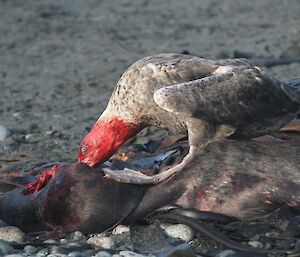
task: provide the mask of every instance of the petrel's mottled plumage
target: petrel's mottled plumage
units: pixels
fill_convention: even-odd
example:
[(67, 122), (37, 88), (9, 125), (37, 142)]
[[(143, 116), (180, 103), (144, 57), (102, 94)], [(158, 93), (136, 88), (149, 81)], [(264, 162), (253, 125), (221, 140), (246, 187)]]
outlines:
[(210, 142), (228, 137), (237, 138), (251, 138), (267, 134), (282, 127), (299, 113), (300, 99), (300, 93), (298, 87), (300, 80), (295, 80), (293, 84), (281, 82), (273, 78), (260, 68), (245, 59), (210, 60), (188, 55), (178, 54), (162, 54), (143, 58), (132, 65), (121, 77), (114, 90), (106, 109), (97, 122), (117, 118), (131, 124), (137, 124), (140, 128), (151, 125), (168, 128), (179, 133), (188, 134), (190, 145), (190, 152), (179, 165), (151, 178), (146, 176), (140, 175), (133, 171), (116, 171), (106, 170), (107, 175), (121, 181), (126, 181), (127, 177), (132, 177), (128, 181), (134, 183), (157, 183), (182, 169), (186, 164), (192, 160), (193, 152), (204, 147)]

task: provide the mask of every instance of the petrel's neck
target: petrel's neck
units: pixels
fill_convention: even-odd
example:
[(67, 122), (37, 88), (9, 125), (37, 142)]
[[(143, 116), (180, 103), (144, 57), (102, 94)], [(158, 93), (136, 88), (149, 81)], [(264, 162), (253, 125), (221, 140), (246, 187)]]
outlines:
[(98, 126), (103, 132), (101, 133), (105, 133), (105, 137), (110, 140), (111, 143), (113, 147), (118, 149), (125, 141), (134, 136), (143, 128), (140, 124), (131, 123), (116, 117), (114, 117), (109, 119), (107, 118), (99, 119), (96, 123), (93, 129), (97, 129)]

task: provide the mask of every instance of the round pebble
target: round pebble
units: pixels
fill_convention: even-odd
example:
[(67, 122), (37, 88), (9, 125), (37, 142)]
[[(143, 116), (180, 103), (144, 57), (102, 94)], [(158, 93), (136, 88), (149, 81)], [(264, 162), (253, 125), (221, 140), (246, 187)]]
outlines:
[(185, 242), (188, 242), (192, 240), (194, 235), (194, 234), (193, 230), (189, 227), (183, 224), (177, 224), (175, 225), (171, 225), (164, 228), (163, 226), (163, 229), (166, 235), (172, 238), (179, 239)]
[(248, 244), (249, 245), (252, 247), (257, 248), (262, 248), (263, 246), (263, 244), (261, 242), (257, 241), (249, 241)]
[(45, 248), (41, 250), (35, 255), (38, 257), (42, 257), (47, 256), (47, 255), (49, 252), (47, 248)]
[(127, 226), (123, 225), (119, 225), (113, 229), (112, 233), (113, 235), (117, 235), (125, 233), (130, 232), (130, 228)]
[(78, 251), (73, 251), (75, 252), (71, 252), (67, 255), (70, 257), (85, 257), (83, 253), (82, 255), (82, 253)]
[(55, 244), (58, 242), (56, 240), (52, 239), (48, 239), (44, 241), (43, 242), (43, 243), (48, 244)]
[(59, 253), (55, 253), (47, 255), (47, 257), (68, 257), (68, 255)]
[(3, 240), (9, 242), (22, 243), (24, 239), (25, 234), (19, 228), (12, 226), (6, 226), (0, 228), (0, 240)]
[(78, 247), (82, 246), (82, 243), (78, 242), (69, 242), (68, 245), (70, 247)]
[(29, 134), (26, 134), (25, 136), (25, 140), (30, 143), (35, 143), (39, 141), (39, 139), (38, 139), (36, 134), (31, 134), (33, 133)]
[(82, 232), (78, 231), (76, 231), (71, 234), (71, 239), (76, 241), (79, 240), (85, 239), (85, 237)]
[(236, 253), (235, 251), (228, 249), (226, 250), (225, 250), (217, 254), (216, 257), (229, 257)]
[(126, 257), (144, 257), (147, 255), (143, 255), (132, 251), (121, 251), (120, 250), (119, 255)]
[(24, 257), (24, 255), (22, 254), (6, 254), (8, 255), (4, 255), (4, 257)]
[(13, 253), (14, 251), (13, 247), (6, 242), (2, 240), (0, 240), (0, 256), (3, 255)]
[(87, 242), (89, 244), (91, 244), (95, 246), (100, 247), (104, 249), (111, 249), (115, 246), (115, 242), (109, 237), (103, 236), (96, 236), (88, 239)]
[(11, 133), (11, 131), (7, 128), (1, 125), (0, 126), (0, 141), (4, 141)]
[(64, 254), (66, 253), (66, 249), (56, 245), (50, 245), (52, 246), (48, 246), (48, 249), (50, 253), (59, 254)]
[(15, 114), (14, 112), (12, 116), (16, 118), (20, 117), (21, 116), (21, 112), (15, 112)]
[(60, 238), (60, 244), (67, 244), (68, 243), (67, 239), (62, 238), (61, 240)]
[(119, 235), (125, 233), (130, 232), (130, 228), (127, 226), (123, 225), (120, 225), (116, 226), (112, 232), (113, 235)]
[(75, 231), (73, 234), (73, 239), (76, 240), (80, 240), (85, 238), (85, 236), (79, 231)]
[(31, 255), (36, 253), (37, 252), (37, 248), (33, 246), (29, 245), (28, 245), (24, 247), (24, 251), (27, 255)]
[(113, 256), (109, 253), (104, 251), (99, 251), (98, 253), (93, 256), (96, 257), (111, 257)]

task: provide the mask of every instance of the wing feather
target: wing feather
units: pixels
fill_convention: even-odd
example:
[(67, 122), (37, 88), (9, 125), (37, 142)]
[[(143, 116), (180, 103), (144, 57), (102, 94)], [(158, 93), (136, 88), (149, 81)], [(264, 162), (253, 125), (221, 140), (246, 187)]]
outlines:
[(198, 118), (218, 123), (225, 123), (229, 124), (236, 123), (249, 122), (275, 116), (286, 113), (286, 107), (287, 97), (280, 88), (279, 82), (273, 80), (258, 68), (246, 66), (232, 67), (218, 69), (209, 76), (191, 81), (164, 87), (154, 92), (154, 100), (158, 106), (167, 111), (180, 115)]

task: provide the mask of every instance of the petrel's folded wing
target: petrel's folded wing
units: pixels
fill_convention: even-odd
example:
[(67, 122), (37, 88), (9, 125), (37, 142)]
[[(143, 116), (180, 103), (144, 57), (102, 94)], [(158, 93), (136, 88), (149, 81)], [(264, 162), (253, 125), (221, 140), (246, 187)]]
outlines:
[(275, 117), (281, 114), (285, 114), (289, 108), (293, 107), (291, 102), (280, 87), (280, 82), (272, 79), (259, 69), (255, 67), (243, 66), (238, 67), (226, 66), (221, 66), (209, 76), (202, 78), (186, 82), (165, 87), (157, 90), (154, 94), (154, 100), (158, 106), (167, 111), (181, 115), (204, 119), (212, 122), (229, 124), (238, 122), (240, 123)]

